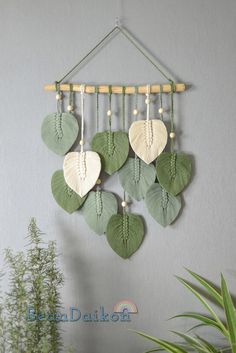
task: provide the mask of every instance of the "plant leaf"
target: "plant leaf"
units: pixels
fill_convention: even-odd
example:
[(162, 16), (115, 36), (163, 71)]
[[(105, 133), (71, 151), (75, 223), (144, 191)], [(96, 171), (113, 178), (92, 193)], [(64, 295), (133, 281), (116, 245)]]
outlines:
[(149, 340), (154, 342), (160, 346), (161, 347), (168, 352), (173, 353), (188, 353), (185, 349), (178, 345), (173, 343), (168, 342), (164, 340), (159, 339), (141, 332), (133, 330), (135, 331), (132, 331), (139, 335)]
[(124, 213), (123, 215), (119, 214), (112, 216), (109, 221), (107, 227), (107, 239), (109, 244), (114, 251), (121, 257), (125, 259), (129, 258), (133, 253), (137, 251), (143, 240), (144, 234), (144, 227), (143, 222), (141, 217), (130, 213)]
[(222, 274), (221, 276), (221, 290), (223, 299), (224, 307), (227, 323), (229, 333), (229, 337), (233, 353), (236, 353), (236, 317), (234, 305), (225, 280)]
[(175, 331), (171, 331), (175, 334), (182, 338), (192, 347), (196, 350), (201, 353), (207, 353), (206, 349), (202, 343), (203, 342), (200, 342), (195, 338), (189, 335), (179, 332)]
[(193, 327), (195, 328), (201, 326), (209, 326), (213, 327), (217, 329), (222, 333), (224, 334), (224, 331), (222, 330), (222, 326), (215, 320), (204, 315), (197, 313), (185, 313), (177, 315), (176, 315), (171, 319), (176, 318), (189, 318), (197, 320), (203, 323), (201, 324)]
[(49, 149), (56, 153), (56, 154), (63, 155), (68, 152), (76, 140), (79, 132), (79, 126), (76, 118), (72, 114), (68, 113), (63, 113), (61, 114), (55, 113), (50, 114), (44, 118), (41, 128), (41, 135), (42, 139)]
[(219, 353), (218, 349), (216, 348), (209, 342), (197, 335), (195, 336), (199, 339), (198, 340), (202, 342), (203, 346), (205, 346), (208, 350), (209, 352), (214, 353)]
[(125, 132), (119, 131), (114, 132), (110, 131), (106, 131), (98, 133), (93, 137), (91, 145), (92, 146), (92, 150), (96, 152), (100, 155), (102, 163), (102, 167), (106, 173), (110, 175), (120, 169), (125, 162), (128, 156), (129, 150), (129, 144), (127, 135)]
[(191, 276), (195, 278), (208, 292), (215, 300), (218, 303), (223, 307), (223, 299), (219, 292), (217, 292), (215, 288), (205, 279), (199, 275), (192, 271), (188, 269), (187, 270)]
[(87, 151), (85, 152), (71, 152), (66, 155), (64, 159), (63, 168), (65, 181), (70, 187), (73, 190), (77, 193), (82, 197), (86, 195), (95, 185), (98, 178), (100, 174), (101, 168), (101, 163), (99, 155), (95, 152), (91, 151)]
[(69, 187), (66, 183), (64, 177), (63, 170), (57, 170), (53, 175), (51, 181), (51, 188), (53, 196), (56, 201), (60, 207), (61, 207), (70, 214), (81, 207), (86, 199), (86, 196), (82, 198)]
[(158, 181), (165, 190), (174, 196), (180, 193), (186, 186), (189, 182), (191, 177), (191, 162), (188, 156), (183, 153), (174, 153), (164, 152), (158, 157), (156, 165)]
[(145, 201), (149, 212), (154, 219), (160, 224), (164, 227), (170, 224), (175, 220), (178, 215), (181, 208), (181, 198), (178, 196), (173, 196), (165, 191), (158, 183), (154, 183), (148, 190), (146, 194)]
[(84, 217), (87, 223), (94, 232), (100, 235), (105, 233), (108, 222), (112, 215), (116, 214), (118, 209), (117, 199), (112, 193), (99, 190), (89, 192), (87, 199), (83, 206), (82, 211)]
[(166, 127), (164, 123), (159, 119), (154, 119), (150, 120), (141, 120), (133, 122), (130, 127), (129, 132), (129, 138), (130, 144), (133, 150), (145, 163), (149, 164), (157, 158), (161, 154), (165, 147), (167, 143), (168, 136)]
[(152, 164), (148, 165), (136, 156), (133, 158), (129, 158), (124, 165), (119, 171), (119, 179), (122, 186), (127, 193), (136, 200), (140, 200), (144, 198), (148, 189), (155, 181), (156, 177), (156, 173), (155, 168)]
[(218, 316), (211, 307), (206, 301), (193, 287), (193, 286), (182, 278), (181, 277), (177, 277), (178, 280), (188, 289), (194, 294), (210, 313), (215, 321), (217, 322), (222, 329), (222, 333), (227, 337), (228, 337), (228, 332), (224, 325)]

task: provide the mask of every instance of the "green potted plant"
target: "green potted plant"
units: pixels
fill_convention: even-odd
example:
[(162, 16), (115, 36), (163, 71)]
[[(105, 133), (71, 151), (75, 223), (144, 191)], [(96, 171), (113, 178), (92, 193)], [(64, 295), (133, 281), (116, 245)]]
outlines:
[[(147, 351), (146, 353), (156, 352), (162, 350), (171, 353), (186, 353), (193, 351), (200, 353), (213, 353), (222, 352), (222, 350), (231, 351), (232, 353), (236, 353), (236, 309), (231, 295), (228, 289), (227, 284), (223, 275), (221, 275), (221, 281), (220, 290), (218, 290), (207, 280), (192, 271), (188, 270), (189, 274), (200, 284), (201, 288), (197, 289), (196, 286), (187, 281), (181, 277), (177, 277), (180, 282), (198, 299), (206, 310), (208, 314), (203, 314), (195, 312), (189, 312), (177, 315), (173, 318), (178, 318), (182, 317), (196, 320), (197, 324), (186, 333), (172, 331), (184, 341), (181, 343), (175, 343), (157, 338), (138, 331), (134, 331), (139, 335), (156, 344), (153, 349)], [(199, 336), (195, 331), (201, 326), (210, 327), (217, 331), (224, 339), (225, 346), (219, 347)], [(214, 302), (221, 308), (223, 319), (220, 318), (209, 302)], [(207, 293), (208, 301), (202, 293), (202, 288)], [(190, 330), (196, 333), (190, 334)]]
[[(44, 313), (57, 313), (61, 307), (60, 291), (64, 282), (63, 275), (58, 266), (56, 247), (55, 241), (43, 242), (43, 234), (39, 229), (33, 217), (30, 222), (28, 230), (27, 245), (25, 252), (20, 251), (15, 254), (9, 248), (5, 252), (6, 267), (9, 271), (9, 288), (5, 296), (2, 295), (0, 299), (0, 353), (58, 353), (63, 351), (63, 345), (58, 320), (43, 320), (37, 318)], [(27, 316), (29, 308), (33, 308), (36, 320), (29, 320)], [(66, 352), (72, 352), (71, 348)]]

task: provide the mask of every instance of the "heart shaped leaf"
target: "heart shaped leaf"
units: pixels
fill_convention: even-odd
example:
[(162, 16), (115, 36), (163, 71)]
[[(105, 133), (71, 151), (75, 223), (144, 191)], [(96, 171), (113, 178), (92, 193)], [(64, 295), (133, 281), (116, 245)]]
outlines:
[(164, 149), (167, 143), (167, 130), (165, 125), (159, 118), (154, 120), (142, 120), (133, 122), (129, 130), (129, 139), (131, 146), (133, 150), (145, 163), (149, 164), (159, 156)]
[(116, 197), (112, 193), (99, 190), (89, 192), (87, 199), (82, 208), (82, 212), (87, 223), (94, 232), (100, 235), (105, 233), (108, 222), (112, 215), (117, 214), (118, 206)]
[(57, 170), (53, 175), (51, 181), (51, 188), (54, 198), (60, 207), (61, 207), (66, 211), (71, 214), (82, 206), (86, 198), (86, 197), (81, 198), (78, 194), (73, 191), (66, 183), (64, 177), (63, 170)]
[(112, 216), (109, 221), (107, 227), (107, 239), (109, 244), (114, 251), (121, 257), (125, 259), (129, 258), (133, 253), (137, 251), (143, 240), (144, 236), (144, 227), (143, 222), (141, 217), (130, 213), (124, 213), (123, 215), (119, 214)]
[(161, 154), (157, 161), (156, 167), (158, 180), (161, 185), (166, 191), (174, 196), (180, 193), (186, 186), (189, 182), (191, 177), (191, 161), (187, 155), (183, 153), (174, 153), (166, 152)]
[(124, 189), (130, 196), (139, 201), (144, 198), (149, 187), (155, 182), (156, 176), (156, 172), (155, 168), (152, 164), (148, 165), (141, 160), (136, 156), (133, 158), (129, 158), (124, 165), (119, 171), (119, 179), (121, 184)]
[(111, 175), (119, 169), (120, 169), (125, 162), (128, 156), (129, 150), (129, 145), (128, 138), (126, 133), (121, 131), (114, 132), (110, 131), (106, 131), (104, 132), (98, 133), (94, 136), (91, 144), (92, 150), (97, 152), (100, 156), (102, 161), (102, 167), (107, 174)]
[(59, 155), (65, 155), (70, 149), (76, 140), (79, 130), (79, 126), (76, 118), (72, 114), (68, 113), (54, 113), (45, 117), (42, 124), (41, 129), (41, 135), (42, 139), (49, 149)]
[(101, 163), (99, 155), (95, 152), (89, 151), (84, 152), (71, 152), (66, 155), (64, 159), (63, 169), (64, 173), (64, 177), (66, 182), (72, 190), (73, 190), (82, 197), (86, 195), (95, 185), (100, 173), (101, 169)]
[(165, 191), (158, 183), (154, 183), (148, 190), (146, 194), (145, 201), (149, 212), (154, 219), (160, 224), (165, 227), (173, 222), (176, 218), (181, 208), (181, 200), (179, 196), (173, 196)]

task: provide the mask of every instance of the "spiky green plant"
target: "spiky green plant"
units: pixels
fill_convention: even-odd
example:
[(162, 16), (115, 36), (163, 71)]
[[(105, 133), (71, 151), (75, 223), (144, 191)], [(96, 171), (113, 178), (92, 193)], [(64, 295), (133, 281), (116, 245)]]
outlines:
[(10, 271), (9, 278), (9, 290), (7, 294), (5, 305), (6, 305), (6, 315), (7, 341), (12, 353), (23, 353), (25, 350), (25, 346), (27, 331), (27, 323), (25, 319), (27, 309), (26, 274), (26, 265), (24, 256), (23, 252), (19, 252), (15, 256), (9, 248), (5, 252), (5, 257), (8, 267)]
[(0, 305), (0, 353), (58, 353), (62, 351), (62, 345), (58, 322), (54, 320), (35, 320), (31, 321), (27, 320), (27, 313), (29, 307), (33, 308), (36, 318), (47, 313), (54, 315), (59, 311), (61, 305), (60, 294), (60, 290), (63, 283), (63, 276), (61, 272), (58, 268), (55, 242), (43, 243), (43, 234), (38, 228), (35, 219), (32, 218), (29, 225), (28, 232), (28, 242), (26, 252), (19, 252), (15, 254), (8, 248), (4, 254), (9, 271), (9, 289), (7, 293), (4, 305)]
[[(221, 274), (221, 283), (220, 290), (218, 290), (207, 280), (192, 271), (188, 270), (189, 274), (200, 284), (201, 288), (195, 288), (197, 287), (181, 277), (177, 277), (180, 282), (198, 299), (206, 310), (208, 314), (203, 314), (195, 312), (189, 312), (177, 315), (173, 318), (180, 318), (180, 317), (193, 319), (197, 321), (197, 324), (188, 331), (195, 330), (201, 326), (214, 328), (223, 337), (226, 343), (224, 348), (213, 345), (213, 344), (196, 334), (184, 333), (173, 331), (177, 336), (183, 340), (183, 343), (174, 343), (154, 337), (138, 331), (133, 331), (141, 336), (155, 343), (157, 346), (145, 353), (155, 352), (162, 350), (172, 353), (187, 353), (194, 350), (195, 352), (202, 353), (214, 353), (221, 352), (224, 350), (231, 351), (232, 353), (236, 353), (236, 309), (234, 304), (226, 282), (224, 276)], [(220, 318), (209, 302), (215, 302), (222, 310), (223, 319)], [(205, 299), (201, 289), (205, 290), (208, 296), (208, 300)]]
[[(6, 335), (5, 328), (4, 311), (4, 306), (3, 299), (1, 291), (0, 292), (0, 353), (5, 353), (7, 352), (6, 347)], [(1, 273), (0, 271), (0, 280), (2, 279), (3, 275), (2, 271)]]

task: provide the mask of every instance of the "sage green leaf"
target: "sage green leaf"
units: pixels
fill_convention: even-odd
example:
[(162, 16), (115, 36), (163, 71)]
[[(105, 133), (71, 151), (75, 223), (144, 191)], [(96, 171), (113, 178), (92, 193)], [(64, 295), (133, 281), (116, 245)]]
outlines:
[(72, 114), (68, 113), (54, 113), (50, 114), (44, 118), (41, 128), (41, 135), (42, 139), (49, 149), (59, 155), (65, 155), (70, 149), (76, 140), (79, 130), (79, 126), (76, 118)]
[(110, 131), (106, 131), (104, 132), (98, 133), (93, 137), (91, 145), (92, 146), (92, 150), (96, 152), (100, 155), (102, 163), (102, 167), (107, 174), (111, 175), (115, 172), (120, 169), (125, 162), (128, 156), (129, 150), (129, 145), (128, 138), (126, 133), (121, 131), (114, 132)]
[(149, 212), (154, 219), (160, 224), (164, 227), (170, 224), (175, 220), (178, 215), (181, 208), (181, 198), (178, 196), (174, 196), (166, 192), (164, 188), (161, 187), (158, 183), (154, 183), (148, 190), (146, 194), (145, 201)]
[(130, 196), (139, 201), (144, 198), (148, 189), (155, 181), (156, 177), (156, 173), (155, 168), (152, 164), (148, 165), (136, 156), (133, 158), (129, 158), (124, 165), (119, 171), (119, 179), (121, 184), (124, 189)]
[(164, 152), (158, 157), (157, 162), (157, 174), (158, 180), (162, 187), (169, 193), (175, 196), (181, 192), (186, 186), (189, 182), (191, 177), (191, 162), (188, 156), (183, 153), (174, 153)]
[(137, 251), (143, 240), (144, 234), (144, 225), (141, 217), (137, 215), (134, 215), (130, 213), (121, 214), (113, 215), (110, 219), (107, 226), (107, 239), (109, 244), (114, 251), (121, 257), (125, 259), (129, 258), (133, 253)]
[(96, 233), (100, 235), (105, 233), (108, 222), (112, 215), (117, 214), (118, 206), (116, 197), (112, 193), (99, 190), (89, 192), (87, 199), (83, 206), (82, 211), (84, 217), (87, 223), (92, 230)]
[(82, 198), (69, 187), (65, 182), (63, 170), (57, 170), (53, 175), (51, 181), (51, 188), (54, 198), (58, 204), (62, 208), (69, 213), (73, 213), (73, 212), (81, 207), (84, 202), (86, 198), (86, 196)]

